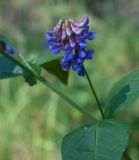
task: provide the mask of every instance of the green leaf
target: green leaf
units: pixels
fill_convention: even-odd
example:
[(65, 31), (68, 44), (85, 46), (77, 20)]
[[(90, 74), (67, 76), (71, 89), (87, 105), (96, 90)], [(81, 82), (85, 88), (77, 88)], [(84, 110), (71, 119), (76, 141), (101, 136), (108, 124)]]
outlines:
[[(23, 68), (20, 67), (13, 62), (7, 58), (2, 56), (0, 56), (0, 79), (2, 79), (14, 77), (22, 75), (24, 77), (25, 81), (26, 82), (31, 86), (35, 85), (36, 84), (36, 80), (32, 74), (28, 71)], [(40, 73), (40, 69), (39, 71), (37, 66), (37, 69), (35, 65), (34, 67), (34, 64), (30, 64), (33, 69), (39, 73)]]
[(43, 64), (57, 59), (61, 57), (57, 56), (55, 56), (50, 54), (46, 54), (44, 55), (36, 56), (31, 59), (30, 62), (31, 62), (37, 65), (42, 65)]
[(51, 73), (56, 76), (59, 80), (65, 84), (69, 83), (68, 82), (69, 71), (66, 71), (66, 72), (61, 69), (60, 61), (60, 57), (47, 55), (45, 55), (37, 57), (32, 60), (31, 61), (31, 62), (40, 66), (45, 70)]
[(62, 147), (62, 160), (120, 160), (122, 159), (122, 155), (128, 143), (128, 131), (127, 127), (124, 123), (117, 120), (111, 120), (113, 119), (109, 120), (105, 120), (99, 123), (91, 125), (85, 126), (75, 131), (68, 135), (63, 138)]
[(10, 60), (5, 57), (1, 56), (0, 57), (0, 79), (2, 79), (14, 77), (21, 75), (22, 75), (22, 69), (19, 67), (14, 63)]
[(68, 82), (69, 71), (63, 71), (61, 68), (60, 61), (59, 63), (60, 59), (57, 59), (50, 62), (46, 63), (45, 63), (41, 65), (44, 69), (56, 76), (59, 80), (65, 84), (69, 83)]
[(108, 117), (112, 117), (117, 113), (125, 109), (126, 107), (131, 106), (131, 105), (139, 96), (139, 71), (136, 71), (129, 74), (121, 79), (113, 86), (108, 95), (107, 102), (105, 108), (105, 115)]

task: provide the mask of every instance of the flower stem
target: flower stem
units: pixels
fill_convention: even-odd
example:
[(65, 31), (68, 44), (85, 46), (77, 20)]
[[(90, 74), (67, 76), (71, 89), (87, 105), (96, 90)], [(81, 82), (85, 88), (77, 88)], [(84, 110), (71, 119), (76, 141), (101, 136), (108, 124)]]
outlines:
[(89, 76), (85, 67), (83, 66), (85, 73), (86, 77), (91, 88), (93, 94), (95, 98), (100, 111), (102, 118), (105, 119), (105, 117), (102, 107), (100, 103), (97, 95), (92, 83)]
[[(73, 107), (75, 108), (82, 113), (89, 117), (92, 121), (96, 121), (90, 114), (83, 109), (77, 104), (73, 101), (60, 90), (55, 86), (54, 86), (47, 80), (43, 77), (39, 75), (33, 70), (29, 64), (27, 65), (29, 66), (27, 66), (18, 60), (4, 52), (5, 51), (0, 50), (0, 52), (3, 56), (7, 58), (19, 66), (24, 70), (30, 73), (31, 74), (38, 80), (46, 86), (48, 87), (56, 93), (66, 101)], [(28, 63), (27, 60), (26, 63)]]

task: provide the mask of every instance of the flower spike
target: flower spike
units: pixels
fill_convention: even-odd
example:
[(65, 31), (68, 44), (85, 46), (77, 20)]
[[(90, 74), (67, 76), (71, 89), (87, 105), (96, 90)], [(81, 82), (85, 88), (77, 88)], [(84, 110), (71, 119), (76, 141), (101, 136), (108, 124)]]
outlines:
[(92, 56), (94, 52), (94, 50), (87, 50), (87, 41), (85, 40), (92, 40), (94, 39), (96, 35), (95, 32), (89, 31), (89, 25), (88, 27), (89, 22), (89, 18), (88, 17), (84, 17), (81, 21), (78, 22), (74, 20), (69, 18), (65, 20), (63, 20), (61, 19), (56, 25), (56, 26), (51, 29), (46, 33), (45, 38), (47, 41), (48, 42), (50, 51), (55, 54), (59, 54), (61, 52), (59, 51), (64, 51), (65, 55), (61, 58), (60, 62), (62, 69), (62, 70), (66, 71), (72, 68), (72, 70), (77, 72), (79, 76), (84, 76), (85, 73), (83, 67), (83, 63), (85, 60), (92, 59)]

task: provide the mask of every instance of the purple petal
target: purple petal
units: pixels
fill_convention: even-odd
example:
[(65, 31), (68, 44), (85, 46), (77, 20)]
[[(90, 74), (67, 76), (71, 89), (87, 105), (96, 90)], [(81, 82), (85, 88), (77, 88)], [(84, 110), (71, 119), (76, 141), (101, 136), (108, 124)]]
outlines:
[(67, 54), (67, 56), (68, 60), (72, 61), (74, 58), (73, 54), (71, 53), (73, 52)]
[(72, 53), (65, 53), (64, 57), (63, 57), (65, 61), (70, 63), (71, 62), (73, 61), (74, 57)]
[(87, 16), (85, 17), (79, 22), (74, 22), (73, 25), (77, 27), (82, 27), (86, 26), (89, 22), (89, 18)]
[(84, 76), (85, 74), (85, 72), (83, 68), (81, 67), (80, 71), (78, 71), (78, 75), (80, 76)]
[(79, 53), (79, 57), (81, 58), (85, 58), (86, 54), (86, 51), (85, 50), (81, 50)]
[(96, 37), (96, 33), (94, 32), (88, 32), (87, 37), (87, 39), (92, 40)]
[(45, 38), (47, 41), (60, 40), (61, 36), (61, 32), (59, 32), (56, 34), (51, 34), (48, 32), (45, 36)]
[(52, 45), (50, 45), (49, 48), (52, 53), (57, 54), (60, 52), (60, 48), (57, 48)]
[(81, 34), (76, 36), (78, 40), (78, 41), (82, 41), (86, 39), (86, 35), (85, 34)]
[(4, 50), (9, 54), (14, 54), (14, 52), (13, 48), (9, 45), (7, 43)]
[(75, 20), (68, 18), (68, 20), (70, 24), (74, 24), (75, 22)]
[(71, 38), (69, 39), (70, 45), (73, 49), (76, 45), (76, 42)]
[(71, 24), (70, 26), (71, 26), (72, 31), (76, 34), (80, 34), (82, 31), (82, 29), (75, 26)]
[(82, 62), (83, 64), (83, 59), (79, 58), (77, 58), (77, 63), (81, 64)]
[(45, 40), (50, 41), (51, 39), (51, 38), (50, 34), (46, 33), (48, 34), (45, 34)]
[(89, 29), (89, 26), (88, 25), (84, 27), (84, 32), (87, 33), (88, 33)]
[(81, 69), (81, 68), (80, 64), (75, 63), (72, 65), (72, 69), (75, 71), (80, 71)]
[(92, 59), (92, 55), (93, 55), (95, 51), (93, 50), (89, 50), (86, 52), (86, 56), (85, 59)]
[(71, 37), (72, 31), (69, 24), (68, 20), (66, 20), (66, 33), (69, 37), (70, 35)]
[(67, 43), (62, 49), (67, 52), (71, 52), (72, 49), (69, 43)]
[(87, 42), (83, 41), (81, 41), (80, 43), (79, 41), (79, 46), (82, 48), (86, 48), (87, 46)]
[(51, 46), (52, 45), (56, 47), (62, 47), (62, 43), (60, 42), (51, 42)]
[(63, 24), (62, 29), (62, 34), (61, 39), (64, 40), (66, 39), (66, 30), (65, 32), (66, 27), (65, 24)]
[(61, 67), (62, 65), (62, 70), (64, 71), (68, 71), (71, 65), (70, 62), (69, 63), (66, 59), (65, 61), (65, 57), (62, 57), (60, 61)]
[(53, 27), (50, 31), (50, 33), (55, 33), (59, 32), (62, 27), (63, 20), (61, 18), (58, 23), (57, 23), (55, 27)]

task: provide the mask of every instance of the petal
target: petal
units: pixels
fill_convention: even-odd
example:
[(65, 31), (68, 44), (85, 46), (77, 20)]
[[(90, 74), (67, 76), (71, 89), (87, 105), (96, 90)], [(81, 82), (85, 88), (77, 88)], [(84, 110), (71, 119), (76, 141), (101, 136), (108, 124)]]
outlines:
[(4, 51), (8, 54), (14, 54), (14, 49), (7, 41), (1, 34), (0, 36), (0, 49)]
[(87, 33), (88, 33), (89, 29), (89, 26), (88, 25), (84, 27), (84, 32)]
[(62, 34), (61, 39), (64, 40), (66, 39), (66, 28), (65, 24), (63, 24), (62, 29)]
[(74, 39), (71, 38), (69, 39), (70, 45), (73, 49), (76, 45), (76, 43)]
[(86, 51), (85, 50), (81, 50), (79, 53), (79, 57), (81, 58), (85, 58), (86, 54)]
[(80, 49), (81, 48), (86, 48), (87, 46), (87, 42), (86, 41), (83, 41), (79, 42)]
[(68, 61), (64, 58), (66, 57), (62, 57), (60, 61), (60, 64), (63, 65), (68, 65)]
[(51, 42), (50, 44), (56, 47), (62, 47), (62, 43), (60, 42)]
[(92, 49), (93, 50), (89, 50), (86, 52), (86, 56), (85, 59), (92, 59), (92, 55), (93, 55), (95, 51)]
[(74, 24), (76, 21), (70, 18), (68, 18), (68, 20), (70, 24)]
[(50, 45), (49, 48), (52, 53), (57, 54), (60, 52), (60, 48), (57, 48), (52, 45)]
[(70, 24), (72, 31), (76, 34), (80, 34), (82, 32), (82, 28), (79, 28), (71, 24)]
[(62, 57), (60, 61), (61, 67), (62, 65), (62, 70), (65, 71), (69, 70), (70, 66), (71, 66), (69, 62), (67, 61), (65, 61), (65, 57)]
[(57, 23), (55, 27), (53, 27), (50, 31), (50, 33), (55, 33), (59, 32), (62, 27), (63, 20), (61, 18), (58, 23)]
[(75, 63), (72, 65), (72, 70), (75, 71), (80, 71), (81, 67), (79, 64)]
[(80, 71), (78, 71), (78, 75), (80, 76), (84, 76), (85, 74), (85, 72), (83, 68), (81, 67)]
[(56, 41), (60, 40), (61, 36), (61, 32), (59, 32), (55, 34), (50, 34), (49, 32), (45, 35), (45, 39), (48, 41), (53, 41), (53, 40), (55, 41), (58, 40)]
[(86, 39), (86, 35), (85, 34), (81, 34), (76, 36), (79, 41), (84, 41)]
[(74, 62), (75, 62), (80, 65), (81, 64), (83, 63), (84, 59), (78, 56), (80, 55), (76, 54), (74, 58)]
[(50, 33), (49, 35), (48, 32), (45, 36), (45, 40), (50, 41), (51, 39)]
[(13, 54), (14, 52), (13, 48), (9, 45), (7, 44), (4, 49), (8, 54)]
[(74, 26), (78, 27), (82, 27), (86, 26), (89, 22), (89, 18), (87, 16), (85, 17), (79, 22), (74, 22), (74, 24), (73, 22)]
[(70, 35), (71, 37), (72, 31), (69, 24), (68, 20), (66, 20), (66, 33), (69, 37)]
[(87, 37), (87, 39), (92, 40), (96, 37), (96, 33), (94, 32), (88, 32)]

